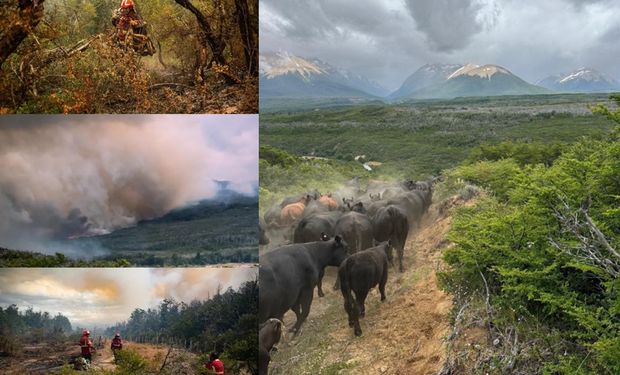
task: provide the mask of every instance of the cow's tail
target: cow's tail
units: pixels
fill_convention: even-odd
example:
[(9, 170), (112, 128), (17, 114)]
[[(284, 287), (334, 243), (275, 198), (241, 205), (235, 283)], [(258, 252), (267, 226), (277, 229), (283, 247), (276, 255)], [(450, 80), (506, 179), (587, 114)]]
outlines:
[(340, 283), (340, 287), (344, 300), (344, 306), (349, 316), (349, 321), (356, 320), (359, 318), (359, 312), (356, 304), (353, 298), (349, 277), (350, 272), (349, 263), (345, 260), (341, 265), (338, 272), (338, 276)]

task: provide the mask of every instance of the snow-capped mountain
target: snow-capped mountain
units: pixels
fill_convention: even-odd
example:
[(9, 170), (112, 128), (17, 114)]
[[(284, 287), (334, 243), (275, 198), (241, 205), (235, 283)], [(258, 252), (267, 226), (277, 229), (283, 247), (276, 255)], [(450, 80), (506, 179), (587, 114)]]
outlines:
[(560, 92), (606, 92), (620, 90), (620, 83), (612, 78), (594, 69), (585, 67), (576, 70), (570, 73), (547, 77), (539, 81), (537, 84), (552, 90)]
[(436, 63), (432, 64), (427, 64), (421, 67), (407, 78), (398, 90), (389, 95), (389, 99), (396, 99), (410, 97), (417, 91), (426, 87), (442, 83), (447, 80), (450, 75), (462, 67), (462, 65), (456, 64), (447, 64)]
[(340, 69), (318, 59), (309, 59), (283, 52), (277, 53), (265, 53), (260, 55), (260, 97), (381, 97), (387, 95), (387, 90), (378, 84), (362, 76), (343, 69)]
[[(470, 63), (465, 65), (445, 65), (446, 69), (430, 69), (436, 72), (432, 77), (433, 84), (424, 85), (427, 81), (421, 81), (421, 87), (417, 88), (410, 86), (408, 95), (400, 96), (401, 99), (408, 98), (426, 99), (437, 98), (448, 98), (472, 96), (526, 95), (550, 93), (547, 89), (530, 84), (515, 75), (506, 68), (496, 65), (479, 65)], [(407, 79), (414, 83), (413, 76), (424, 76), (430, 65), (425, 65)], [(432, 64), (431, 66), (443, 66), (440, 64)], [(395, 93), (389, 97), (394, 97)]]

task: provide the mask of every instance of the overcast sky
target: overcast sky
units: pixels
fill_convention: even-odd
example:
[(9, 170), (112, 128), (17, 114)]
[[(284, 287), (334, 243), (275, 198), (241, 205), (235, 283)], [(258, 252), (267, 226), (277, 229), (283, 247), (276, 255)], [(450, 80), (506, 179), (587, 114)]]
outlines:
[(47, 311), (53, 316), (60, 313), (68, 317), (74, 328), (80, 326), (92, 329), (94, 325), (105, 326), (127, 320), (134, 309), (139, 308), (145, 309), (155, 307), (166, 298), (173, 298), (178, 301), (204, 300), (215, 294), (219, 285), (223, 291), (230, 287), (237, 289), (243, 282), (256, 279), (257, 268), (249, 265), (238, 265), (233, 267), (179, 268), (128, 268), (104, 269), (100, 268), (28, 269), (20, 268), (0, 269), (0, 306), (5, 307), (15, 303), (22, 311), (31, 306), (35, 311)]
[(390, 89), (397, 89), (405, 78), (422, 65), (432, 62), (494, 64), (502, 65), (528, 81), (534, 82), (548, 75), (566, 72), (585, 66), (595, 68), (617, 79), (620, 75), (620, 2), (615, 0), (347, 0), (314, 0), (302, 1), (280, 0), (260, 0), (260, 51), (286, 51), (306, 57), (317, 57), (333, 65), (349, 69), (376, 81)]

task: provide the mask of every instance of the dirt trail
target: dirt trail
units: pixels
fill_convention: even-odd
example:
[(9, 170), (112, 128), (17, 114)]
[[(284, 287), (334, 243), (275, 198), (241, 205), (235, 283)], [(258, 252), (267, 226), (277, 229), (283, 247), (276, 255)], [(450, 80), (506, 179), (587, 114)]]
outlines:
[[(73, 361), (80, 357), (80, 348), (77, 342), (67, 342), (51, 344), (46, 342), (35, 345), (29, 345), (24, 347), (20, 354), (10, 357), (0, 357), (0, 374), (47, 374), (53, 371), (58, 371), (68, 364), (72, 368)], [(124, 348), (135, 350), (150, 363), (156, 364), (158, 370), (168, 352), (168, 347), (159, 345), (134, 343), (136, 342), (124, 341)], [(116, 369), (114, 358), (110, 345), (109, 338), (101, 349), (100, 347), (93, 356), (91, 364), (91, 370), (102, 370), (111, 371)], [(181, 364), (175, 364), (175, 373), (182, 374), (191, 373), (191, 365), (187, 365), (195, 360), (194, 354), (175, 348), (169, 356), (169, 362), (181, 362)], [(190, 370), (184, 369), (189, 366)]]
[[(348, 326), (341, 293), (330, 289), (335, 280), (335, 270), (328, 270), (324, 282), (325, 298), (319, 298), (315, 295), (308, 320), (302, 328), (301, 334), (291, 341), (292, 336), (287, 334), (273, 358), (273, 374), (430, 374), (436, 374), (441, 368), (445, 359), (444, 342), (449, 330), (449, 314), (452, 304), (450, 296), (441, 291), (437, 284), (436, 272), (441, 263), (441, 249), (449, 245), (445, 236), (450, 227), (451, 217), (439, 215), (434, 205), (424, 221), (422, 228), (409, 237), (405, 250), (405, 272), (400, 273), (391, 267), (386, 290), (387, 301), (380, 303), (378, 289), (372, 290), (366, 301), (366, 316), (361, 322), (363, 333), (361, 337), (356, 337)], [(284, 321), (288, 329), (294, 322), (294, 314), (288, 312)]]

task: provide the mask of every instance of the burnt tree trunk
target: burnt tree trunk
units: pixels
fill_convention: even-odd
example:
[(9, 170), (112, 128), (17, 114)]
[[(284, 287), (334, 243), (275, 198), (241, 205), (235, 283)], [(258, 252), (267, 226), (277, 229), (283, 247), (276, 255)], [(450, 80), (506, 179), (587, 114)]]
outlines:
[(210, 48), (215, 62), (221, 65), (226, 65), (226, 62), (224, 58), (223, 53), (225, 46), (219, 38), (215, 36), (209, 21), (203, 13), (198, 9), (188, 0), (175, 0), (176, 3), (187, 9), (195, 15), (201, 30), (201, 37)]
[(253, 27), (254, 26), (251, 17), (248, 5), (248, 0), (235, 0), (236, 15), (240, 33), (243, 44), (244, 58), (247, 71), (250, 75), (257, 75), (258, 71), (257, 51), (256, 42), (256, 33)]
[(15, 51), (20, 44), (38, 24), (43, 16), (43, 4), (44, 0), (17, 0), (8, 5), (3, 1), (1, 13), (3, 19), (0, 26), (0, 66), (4, 63), (7, 58)]

